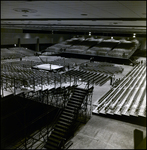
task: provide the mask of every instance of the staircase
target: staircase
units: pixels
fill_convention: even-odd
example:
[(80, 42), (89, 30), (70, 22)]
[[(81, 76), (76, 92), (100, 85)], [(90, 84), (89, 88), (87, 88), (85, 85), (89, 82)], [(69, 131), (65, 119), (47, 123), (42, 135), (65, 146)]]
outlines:
[(81, 107), (81, 105), (84, 99), (88, 92), (88, 90), (83, 89), (75, 87), (73, 94), (69, 100), (67, 104), (61, 114), (58, 121), (53, 130), (44, 147), (48, 149), (63, 149), (63, 147), (71, 136), (74, 134), (74, 129), (73, 131), (75, 121), (78, 115), (78, 112)]

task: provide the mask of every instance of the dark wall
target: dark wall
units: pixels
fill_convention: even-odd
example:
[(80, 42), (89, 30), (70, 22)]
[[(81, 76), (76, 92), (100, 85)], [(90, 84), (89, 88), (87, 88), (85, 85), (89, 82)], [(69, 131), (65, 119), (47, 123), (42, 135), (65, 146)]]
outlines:
[[(40, 30), (32, 30), (14, 29), (6, 29), (2, 28), (1, 31), (1, 47), (3, 48), (7, 46), (10, 47), (14, 47), (14, 44), (18, 44), (18, 38), (20, 38), (20, 43), (23, 48), (23, 46), (34, 50), (36, 50), (36, 46), (35, 46), (37, 42), (37, 38), (39, 38), (39, 50), (41, 51), (54, 44), (64, 41), (73, 37), (82, 36), (86, 37), (85, 38), (89, 37), (88, 34), (88, 32), (78, 32), (54, 31), (55, 32)], [(109, 38), (113, 35), (114, 39), (121, 38), (132, 38), (132, 34), (118, 33), (104, 33), (98, 32), (100, 33), (92, 33), (92, 36), (97, 37), (102, 37)], [(140, 48), (141, 50), (146, 49), (146, 35), (144, 34), (137, 34), (136, 38), (138, 39), (141, 44)]]

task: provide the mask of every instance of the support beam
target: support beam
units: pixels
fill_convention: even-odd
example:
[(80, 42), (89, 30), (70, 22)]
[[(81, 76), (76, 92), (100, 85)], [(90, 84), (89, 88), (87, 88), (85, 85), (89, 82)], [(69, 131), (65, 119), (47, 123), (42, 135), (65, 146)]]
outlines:
[(36, 49), (37, 52), (39, 52), (39, 38), (37, 38)]
[(18, 47), (21, 47), (21, 40), (22, 39), (18, 38)]

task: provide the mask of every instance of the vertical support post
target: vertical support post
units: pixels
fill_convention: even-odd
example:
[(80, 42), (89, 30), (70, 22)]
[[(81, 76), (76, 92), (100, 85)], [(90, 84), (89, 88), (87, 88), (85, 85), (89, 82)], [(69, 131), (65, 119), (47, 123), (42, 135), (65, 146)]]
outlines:
[(35, 92), (35, 80), (33, 76), (33, 88)]
[(3, 85), (3, 79), (1, 77), (1, 81), (2, 91), (2, 98), (4, 96)]
[(138, 149), (137, 148), (143, 139), (143, 132), (137, 129), (135, 129), (134, 132), (134, 149)]
[(56, 89), (56, 75), (55, 78), (54, 83)]
[(70, 87), (71, 85), (71, 74), (70, 76)]
[(39, 50), (39, 38), (37, 38), (36, 49), (37, 53)]
[(16, 89), (15, 87), (16, 81), (14, 77), (14, 96), (16, 93)]
[(60, 76), (60, 88), (62, 86), (61, 77), (61, 73)]
[(22, 39), (18, 38), (18, 47), (21, 47), (21, 40)]
[(41, 75), (41, 90), (43, 90), (43, 86), (42, 77)]
[(6, 91), (8, 87), (8, 85), (7, 87), (8, 83), (7, 78), (5, 78), (6, 80)]
[[(47, 76), (48, 80), (48, 86), (50, 84), (49, 75)], [(48, 74), (49, 74), (49, 73), (48, 72)]]

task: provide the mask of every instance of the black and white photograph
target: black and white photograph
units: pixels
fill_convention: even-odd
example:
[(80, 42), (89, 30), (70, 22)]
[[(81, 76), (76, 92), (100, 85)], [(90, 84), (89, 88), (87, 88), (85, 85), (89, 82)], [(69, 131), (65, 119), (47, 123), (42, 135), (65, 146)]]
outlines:
[(105, 0), (50, 0), (46, 1), (32, 0), (17, 1), (1, 0), (1, 88), (1, 149), (40, 149), (44, 150), (57, 149), (61, 149), (65, 150), (70, 149), (146, 149), (146, 0), (140, 0), (131, 1), (117, 0), (111, 1)]

